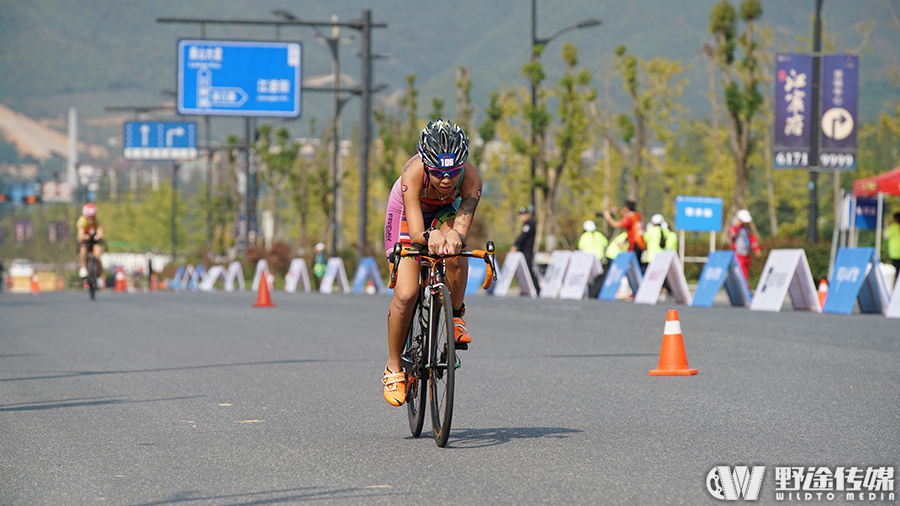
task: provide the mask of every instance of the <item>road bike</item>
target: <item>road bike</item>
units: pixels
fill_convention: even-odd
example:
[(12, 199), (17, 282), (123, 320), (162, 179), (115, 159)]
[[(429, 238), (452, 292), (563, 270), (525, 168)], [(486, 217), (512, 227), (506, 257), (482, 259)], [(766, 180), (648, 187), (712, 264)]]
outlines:
[(457, 350), (467, 349), (468, 345), (455, 342), (451, 299), (449, 289), (446, 283), (446, 260), (457, 257), (471, 257), (484, 259), (487, 268), (483, 288), (488, 289), (496, 278), (495, 243), (488, 241), (485, 250), (462, 251), (456, 255), (431, 255), (426, 246), (414, 245), (410, 248), (404, 248), (397, 242), (391, 254), (391, 274), (389, 287), (393, 288), (396, 283), (396, 272), (400, 259), (407, 257), (421, 257), (418, 294), (401, 358), (402, 367), (406, 376), (406, 397), (409, 425), (413, 437), (419, 437), (423, 428), (426, 399), (430, 389), (430, 408), (434, 438), (439, 447), (444, 447), (448, 441), (452, 417), (456, 370), (461, 364), (456, 354)]
[(100, 241), (95, 240), (93, 232), (91, 233), (88, 240), (85, 243), (87, 250), (86, 266), (88, 274), (86, 280), (90, 297), (90, 300), (95, 300), (95, 294), (98, 288), (98, 277), (102, 275), (100, 267), (99, 260), (94, 256), (93, 251), (94, 245)]

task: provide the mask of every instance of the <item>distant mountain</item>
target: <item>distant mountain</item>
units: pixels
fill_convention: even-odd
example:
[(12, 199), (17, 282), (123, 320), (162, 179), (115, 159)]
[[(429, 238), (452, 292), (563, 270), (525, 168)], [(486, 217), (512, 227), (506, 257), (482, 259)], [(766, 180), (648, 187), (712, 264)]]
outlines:
[[(33, 117), (60, 117), (74, 104), (83, 118), (105, 114), (104, 106), (157, 105), (172, 99), (170, 92), (175, 89), (175, 49), (178, 38), (200, 38), (202, 29), (196, 24), (162, 24), (155, 21), (161, 17), (228, 19), (279, 19), (271, 11), (286, 8), (283, 0), (213, 0), (124, 2), (120, 0), (5, 0), (0, 7), (0, 101)], [(374, 82), (389, 85), (382, 97), (405, 86), (405, 76), (415, 74), (420, 92), (420, 114), (430, 112), (432, 96), (445, 100), (445, 113), (453, 113), (455, 67), (470, 66), (473, 83), (472, 98), (477, 106), (484, 106), (491, 91), (527, 84), (520, 71), (530, 54), (531, 3), (527, 0), (462, 0), (442, 2), (335, 0), (328, 2), (296, 0), (287, 4), (298, 18), (328, 21), (334, 13), (343, 21), (359, 18), (364, 9), (372, 9), (373, 20), (389, 27), (373, 29), (373, 51), (377, 56)], [(564, 39), (579, 46), (581, 64), (594, 73), (594, 85), (600, 88), (607, 77), (614, 48), (625, 43), (635, 55), (677, 58), (690, 65), (690, 84), (683, 100), (696, 117), (707, 113), (706, 64), (697, 49), (711, 38), (706, 29), (713, 0), (564, 0), (538, 0), (538, 36), (546, 37), (587, 17), (601, 18), (603, 26), (569, 32), (550, 44), (542, 59), (549, 71), (548, 82), (556, 82), (563, 67), (559, 55)], [(867, 23), (873, 26), (868, 38), (872, 52), (861, 53), (860, 112), (863, 120), (871, 120), (886, 100), (900, 99), (900, 92), (889, 84), (886, 64), (900, 59), (900, 32), (890, 25), (891, 11), (887, 1), (865, 0), (850, 2), (825, 2), (823, 13), (827, 32), (839, 53), (857, 48), (863, 39), (858, 30)], [(809, 40), (815, 0), (763, 1), (763, 22), (772, 24), (778, 38), (777, 49), (787, 51), (799, 50), (798, 36)], [(331, 73), (331, 53), (309, 27), (280, 27), (280, 39), (303, 41), (304, 78)], [(307, 135), (309, 119), (315, 117), (320, 129), (331, 117), (331, 95), (308, 93), (303, 100), (304, 118), (288, 123), (296, 135)], [(204, 35), (209, 38), (274, 40), (276, 28), (207, 24)], [(341, 46), (341, 71), (359, 79), (359, 33), (346, 27), (341, 35), (356, 37), (353, 43)], [(239, 119), (215, 118), (212, 134), (217, 137), (243, 131)], [(343, 114), (346, 133), (358, 117), (358, 99), (351, 99)], [(112, 130), (97, 130), (90, 142), (103, 143), (122, 133)], [(613, 77), (610, 88), (617, 93), (622, 84)]]

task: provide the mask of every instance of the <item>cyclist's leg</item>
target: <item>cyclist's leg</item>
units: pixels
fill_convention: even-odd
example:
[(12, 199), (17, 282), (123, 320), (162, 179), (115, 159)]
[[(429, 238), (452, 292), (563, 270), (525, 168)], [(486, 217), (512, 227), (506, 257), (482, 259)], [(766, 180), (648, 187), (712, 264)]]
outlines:
[(102, 265), (100, 261), (102, 254), (102, 246), (100, 243), (96, 243), (93, 248), (93, 254), (97, 262), (98, 268), (98, 270), (102, 270)]
[(84, 268), (86, 267), (87, 257), (87, 247), (83, 242), (79, 244), (79, 267)]
[[(457, 257), (444, 262), (447, 268), (446, 273), (447, 280), (451, 295), (451, 299), (454, 310), (459, 310), (463, 306), (468, 276), (468, 259), (463, 257)], [(451, 218), (441, 225), (440, 230), (445, 234), (451, 233), (455, 218)]]
[(390, 304), (388, 318), (389, 358), (387, 364), (388, 369), (394, 373), (401, 372), (401, 363), (400, 356), (406, 340), (408, 328), (418, 294), (419, 280), (418, 262), (411, 258), (403, 258), (400, 262), (397, 272), (397, 281), (393, 291), (393, 297)]

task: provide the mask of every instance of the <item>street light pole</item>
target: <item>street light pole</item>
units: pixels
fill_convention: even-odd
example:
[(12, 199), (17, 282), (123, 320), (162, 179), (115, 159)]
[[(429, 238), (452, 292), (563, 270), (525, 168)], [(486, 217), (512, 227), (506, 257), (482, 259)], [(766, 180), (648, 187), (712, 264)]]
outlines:
[[(537, 38), (537, 0), (532, 0), (531, 19), (531, 58), (534, 63), (539, 62), (543, 47), (561, 35), (570, 31), (602, 25), (602, 20), (594, 18), (587, 18), (574, 25), (569, 26), (558, 31), (548, 38)], [(531, 105), (532, 109), (531, 130), (531, 204), (532, 212), (536, 211), (536, 194), (535, 181), (536, 175), (537, 131), (537, 96), (538, 92), (537, 84), (531, 76)]]
[(811, 243), (818, 243), (818, 231), (817, 227), (818, 215), (818, 200), (817, 183), (820, 166), (819, 157), (820, 146), (819, 139), (821, 114), (819, 104), (820, 97), (821, 41), (821, 12), (823, 0), (816, 0), (816, 8), (813, 34), (812, 75), (812, 119), (810, 133), (811, 137), (810, 150), (810, 156), (811, 160), (809, 186), (808, 229), (807, 240)]

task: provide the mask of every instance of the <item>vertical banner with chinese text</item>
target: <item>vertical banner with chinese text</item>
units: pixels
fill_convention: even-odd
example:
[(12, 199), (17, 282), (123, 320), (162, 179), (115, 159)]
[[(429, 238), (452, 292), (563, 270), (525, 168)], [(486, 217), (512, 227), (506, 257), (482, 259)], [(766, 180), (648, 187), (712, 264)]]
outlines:
[(858, 95), (858, 55), (828, 55), (822, 57), (822, 81), (821, 94), (822, 98), (821, 137), (819, 163), (822, 169), (843, 170), (856, 170), (857, 132), (856, 124)]
[(776, 77), (774, 101), (775, 117), (774, 167), (781, 169), (810, 167), (810, 129), (812, 97), (812, 60), (811, 55), (778, 53), (776, 57)]

